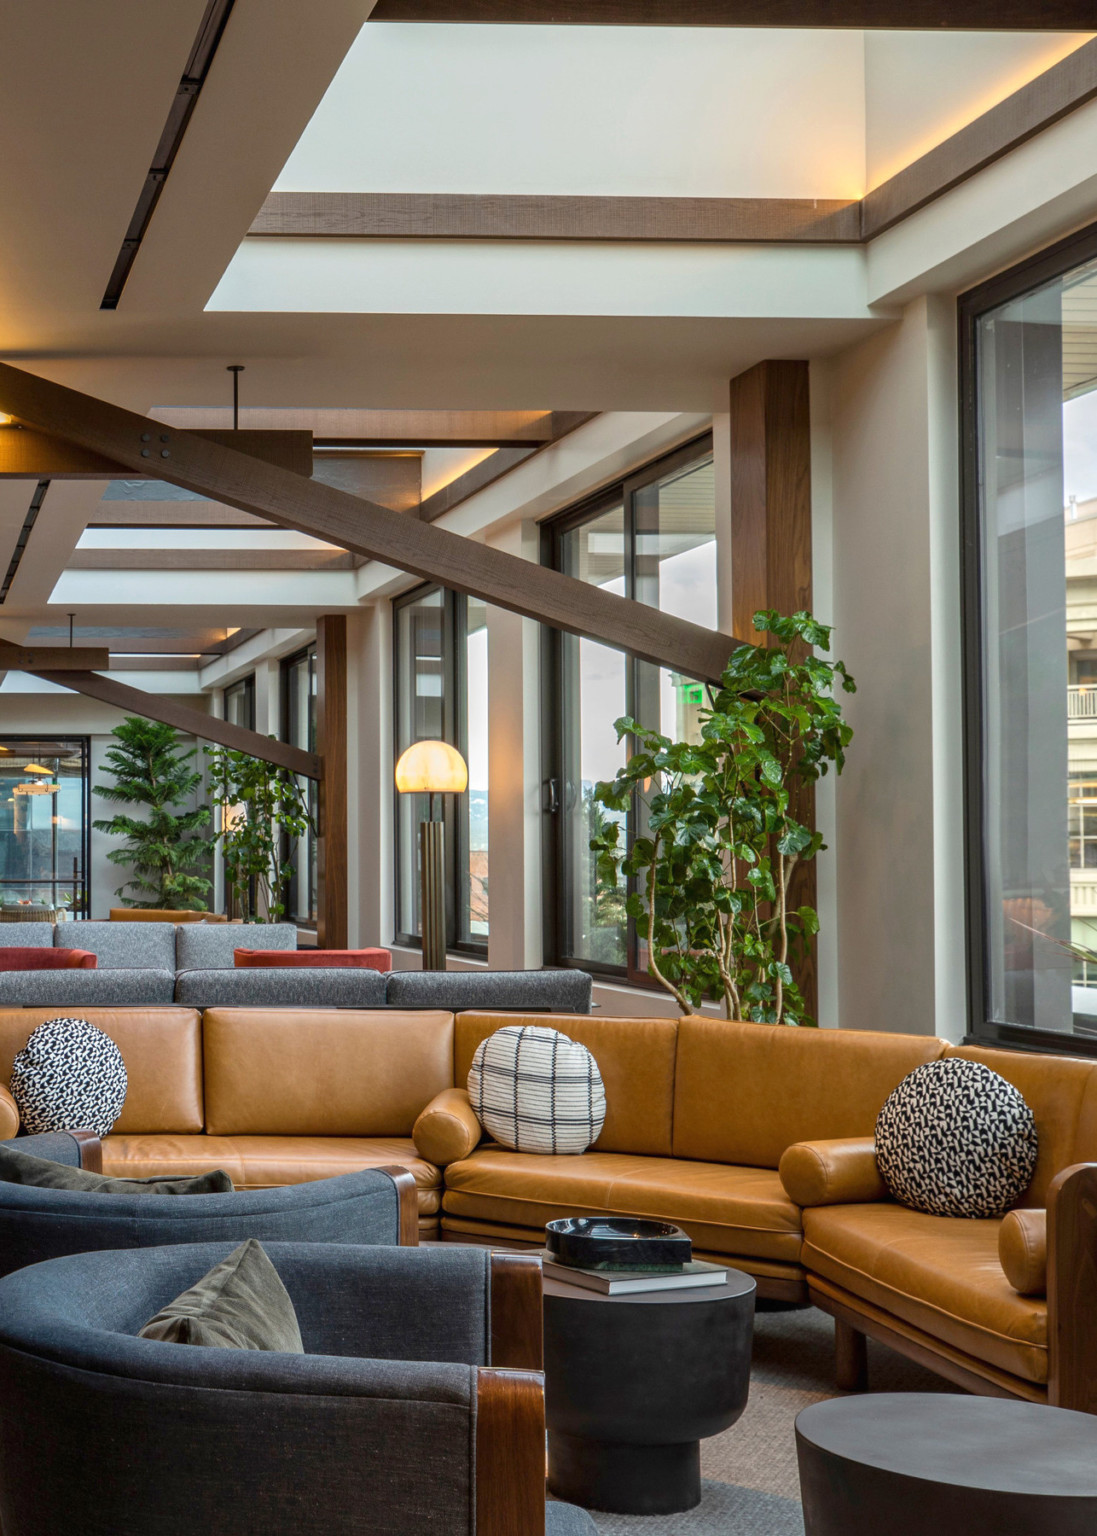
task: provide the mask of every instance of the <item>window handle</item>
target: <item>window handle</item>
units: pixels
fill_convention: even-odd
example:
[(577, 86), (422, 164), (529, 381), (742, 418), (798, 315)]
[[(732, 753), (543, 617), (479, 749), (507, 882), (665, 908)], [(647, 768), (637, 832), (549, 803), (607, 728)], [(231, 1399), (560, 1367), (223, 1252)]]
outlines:
[(557, 814), (560, 809), (559, 782), (557, 778), (552, 777), (544, 781), (543, 789), (544, 793), (543, 808), (548, 814)]

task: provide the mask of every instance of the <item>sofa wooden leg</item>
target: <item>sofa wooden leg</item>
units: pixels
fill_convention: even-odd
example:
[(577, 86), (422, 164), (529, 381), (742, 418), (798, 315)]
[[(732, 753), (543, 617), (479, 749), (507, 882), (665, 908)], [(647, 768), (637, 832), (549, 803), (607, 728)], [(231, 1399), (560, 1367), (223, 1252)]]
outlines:
[(862, 1392), (868, 1389), (867, 1340), (865, 1335), (859, 1332), (848, 1322), (840, 1318), (835, 1318), (835, 1331), (836, 1384), (840, 1390), (850, 1392)]

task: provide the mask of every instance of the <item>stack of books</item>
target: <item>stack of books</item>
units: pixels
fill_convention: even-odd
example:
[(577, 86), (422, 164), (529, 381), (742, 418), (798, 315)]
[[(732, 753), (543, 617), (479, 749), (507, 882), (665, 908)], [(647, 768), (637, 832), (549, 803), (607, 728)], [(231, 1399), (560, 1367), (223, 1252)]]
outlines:
[(549, 1250), (541, 1250), (543, 1275), (559, 1283), (612, 1296), (658, 1291), (723, 1285), (727, 1278), (727, 1268), (696, 1259), (673, 1270), (600, 1270), (559, 1264)]

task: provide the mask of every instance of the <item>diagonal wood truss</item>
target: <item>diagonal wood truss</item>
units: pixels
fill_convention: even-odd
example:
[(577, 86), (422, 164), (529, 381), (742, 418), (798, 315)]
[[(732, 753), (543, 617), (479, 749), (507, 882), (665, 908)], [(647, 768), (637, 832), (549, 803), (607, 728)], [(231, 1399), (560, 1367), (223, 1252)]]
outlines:
[(717, 681), (737, 640), (402, 514), (260, 460), (221, 443), (158, 422), (0, 362), (0, 408), (18, 420), (141, 473), (148, 473), (286, 528), (292, 528), (555, 627), (621, 649), (641, 659), (705, 681)]

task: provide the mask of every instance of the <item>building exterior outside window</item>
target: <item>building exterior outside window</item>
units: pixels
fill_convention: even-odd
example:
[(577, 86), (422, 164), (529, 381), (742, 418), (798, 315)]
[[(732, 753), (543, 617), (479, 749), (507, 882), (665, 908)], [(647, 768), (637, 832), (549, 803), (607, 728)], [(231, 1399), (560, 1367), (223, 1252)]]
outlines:
[(1097, 948), (1097, 339), (1097, 233), (1090, 231), (968, 294), (961, 301), (964, 397), (969, 902), (972, 1026), (987, 1039), (1097, 1049), (1097, 968), (1079, 950)]
[(0, 907), (17, 921), (20, 906), (46, 907), (78, 917), (88, 917), (89, 805), (89, 740), (85, 737), (59, 739), (1, 737), (0, 742)]
[[(436, 807), (446, 824), (448, 947), (475, 953), (486, 952), (489, 927), (488, 767), (488, 672), (486, 604), (434, 586), (419, 588), (394, 603), (394, 732), (396, 757), (416, 741), (433, 738), (448, 741), (462, 753), (470, 769), (468, 790), (460, 796), (445, 795)], [(396, 794), (396, 943), (418, 944), (420, 936), (418, 830), (429, 809), (426, 795)]]
[[(556, 962), (647, 981), (645, 946), (624, 912), (626, 889), (600, 880), (588, 844), (604, 812), (592, 799), (596, 783), (613, 777), (630, 747), (617, 740), (613, 722), (626, 713), (671, 737), (686, 739), (696, 736), (705, 689), (694, 680), (634, 659), (597, 642), (555, 633), (548, 638), (545, 682), (546, 804), (546, 956)], [(716, 518), (711, 440), (706, 438), (672, 454), (555, 520), (545, 529), (544, 560), (566, 574), (708, 627), (717, 628)]]

